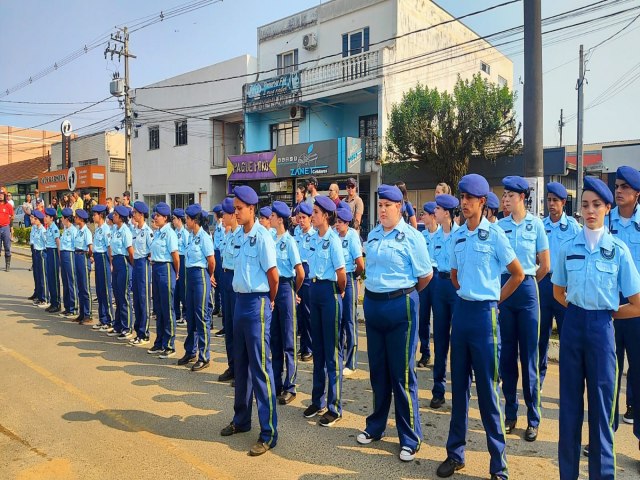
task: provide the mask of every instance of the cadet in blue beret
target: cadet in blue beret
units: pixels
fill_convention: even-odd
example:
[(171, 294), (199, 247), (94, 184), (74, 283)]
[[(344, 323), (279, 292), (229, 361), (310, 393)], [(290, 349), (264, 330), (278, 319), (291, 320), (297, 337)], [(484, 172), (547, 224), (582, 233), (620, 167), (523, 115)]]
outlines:
[(266, 206), (259, 209), (259, 223), (269, 231), (275, 242), (276, 236), (275, 229), (271, 225), (271, 220), (272, 210), (270, 206)]
[(451, 281), (451, 254), (453, 250), (452, 235), (459, 227), (454, 220), (459, 203), (458, 199), (449, 194), (441, 194), (436, 197), (435, 219), (440, 228), (434, 236), (432, 242), (433, 257), (437, 267), (431, 287), (433, 294), (433, 336), (435, 355), (433, 372), (434, 382), (430, 407), (436, 409), (440, 408), (445, 402), (446, 378), (446, 371), (449, 348), (452, 316), (457, 299), (456, 290)]
[(222, 274), (221, 278), (222, 282), (222, 294), (223, 326), (228, 368), (218, 377), (218, 381), (225, 382), (235, 379), (234, 370), (234, 355), (233, 322), (236, 299), (236, 294), (233, 288), (235, 249), (235, 236), (243, 227), (239, 226), (235, 214), (235, 208), (233, 199), (227, 196), (221, 204), (223, 211), (223, 222), (225, 229), (225, 234), (221, 243)]
[(93, 221), (95, 226), (93, 242), (93, 258), (95, 265), (95, 273), (96, 293), (98, 304), (98, 322), (92, 327), (94, 330), (107, 329), (112, 326), (113, 322), (112, 299), (112, 279), (111, 264), (108, 252), (110, 248), (112, 230), (106, 223), (107, 207), (99, 204), (92, 208)]
[(382, 184), (378, 189), (378, 214), (379, 224), (369, 233), (366, 245), (367, 258), (364, 301), (364, 312), (367, 323), (367, 346), (370, 369), (370, 379), (374, 397), (374, 411), (366, 418), (366, 429), (356, 437), (359, 444), (368, 444), (381, 438), (386, 428), (392, 393), (395, 401), (395, 414), (400, 446), (399, 458), (403, 461), (412, 461), (421, 444), (422, 434), (418, 400), (418, 388), (415, 367), (415, 355), (418, 339), (418, 326), (417, 319), (419, 299), (418, 293), (431, 281), (433, 270), (426, 244), (422, 235), (403, 220), (402, 208), (403, 196), (399, 188)]
[(49, 295), (46, 278), (46, 258), (47, 254), (46, 247), (46, 231), (43, 225), (45, 216), (40, 210), (34, 210), (32, 214), (32, 225), (31, 229), (30, 242), (33, 246), (33, 269), (35, 289), (34, 294), (35, 296), (33, 304), (38, 307), (45, 308), (49, 299)]
[(77, 289), (79, 302), (78, 309), (78, 315), (74, 320), (81, 325), (92, 325), (94, 322), (91, 316), (92, 306), (92, 297), (90, 289), (90, 266), (89, 259), (92, 255), (93, 236), (86, 224), (88, 217), (88, 213), (84, 210), (80, 209), (76, 209), (75, 214), (75, 223), (78, 230), (74, 240), (75, 255), (74, 258), (74, 265), (76, 272)]
[(65, 318), (71, 318), (75, 317), (78, 303), (76, 285), (76, 274), (74, 262), (75, 238), (77, 231), (73, 221), (73, 210), (65, 207), (62, 211), (62, 220), (63, 232), (60, 238), (60, 261), (63, 295), (62, 297), (64, 310), (60, 315)]
[(129, 208), (119, 205), (114, 208), (113, 217), (114, 229), (112, 233), (111, 243), (112, 285), (116, 307), (113, 325), (109, 327), (103, 327), (100, 331), (105, 331), (107, 335), (117, 337), (133, 324), (133, 312), (130, 286), (134, 261), (133, 237), (129, 225)]
[(309, 289), (311, 285), (311, 280), (309, 276), (309, 257), (311, 253), (311, 239), (315, 236), (316, 232), (311, 223), (311, 216), (313, 212), (312, 204), (305, 201), (298, 205), (298, 229), (294, 237), (298, 246), (302, 264), (305, 275), (303, 283), (298, 293), (299, 302), (297, 308), (298, 327), (300, 334), (300, 345), (299, 352), (300, 360), (307, 363), (313, 359), (312, 337), (311, 326)]
[(60, 237), (59, 229), (55, 222), (57, 217), (57, 212), (55, 208), (46, 208), (45, 213), (44, 224), (46, 228), (45, 236), (46, 240), (45, 275), (50, 305), (44, 310), (49, 313), (59, 313), (61, 310), (60, 273), (59, 257)]
[(500, 205), (500, 201), (495, 193), (489, 192), (487, 196), (487, 202), (485, 212), (485, 216), (490, 223), (496, 223), (498, 220), (497, 216), (499, 211)]
[(174, 302), (174, 307), (176, 318), (176, 324), (179, 326), (186, 326), (186, 292), (187, 282), (185, 260), (185, 253), (191, 239), (189, 230), (185, 226), (185, 209), (175, 208), (172, 213), (172, 222), (178, 241), (178, 251), (180, 262), (180, 266), (179, 279), (176, 283)]
[[(222, 270), (221, 247), (221, 243), (225, 234), (225, 230), (223, 222), (223, 213), (221, 204), (218, 204), (213, 207), (213, 211), (216, 222), (214, 227), (213, 240), (215, 255), (215, 276), (216, 286), (214, 289), (214, 299), (213, 316), (220, 316), (223, 308), (222, 287)], [(221, 337), (225, 335), (225, 330), (224, 327), (215, 334), (216, 337)]]
[(405, 183), (401, 181), (395, 183), (395, 185), (401, 192), (403, 197), (402, 212), (406, 223), (417, 229), (417, 220), (415, 210), (412, 205), (408, 198), (408, 194)]
[(278, 400), (281, 405), (287, 404), (294, 400), (296, 395), (297, 363), (297, 339), (296, 296), (304, 280), (304, 273), (297, 244), (288, 231), (290, 224), (291, 209), (285, 202), (276, 201), (272, 205), (270, 223), (276, 234), (275, 243), (277, 267), (279, 274), (278, 289), (272, 314), (271, 331), (271, 347), (275, 387)]
[(260, 456), (276, 446), (278, 437), (275, 390), (270, 348), (270, 336), (271, 314), (277, 292), (279, 275), (274, 241), (266, 229), (256, 222), (257, 194), (253, 189), (247, 186), (234, 187), (234, 203), (237, 220), (242, 227), (234, 236), (234, 269), (233, 288), (237, 295), (233, 321), (235, 386), (234, 416), (232, 422), (220, 432), (223, 437), (250, 430), (254, 392), (256, 400), (260, 429), (259, 439), (249, 450), (249, 456)]
[[(452, 411), (447, 446), (447, 459), (437, 468), (438, 477), (449, 477), (456, 471), (464, 468), (466, 439), (468, 424), (468, 401), (470, 393), (470, 371), (474, 372), (481, 419), (486, 433), (488, 449), (490, 454), (490, 473), (492, 478), (501, 479), (508, 478), (505, 440), (504, 419), (498, 395), (500, 338), (497, 316), (497, 303), (506, 299), (514, 292), (524, 278), (524, 272), (503, 230), (483, 217), (490, 186), (485, 178), (476, 174), (468, 174), (459, 181), (458, 190), (461, 196), (461, 209), (466, 221), (452, 236), (453, 250), (450, 257), (451, 279), (458, 296), (452, 319), (451, 344)], [(505, 266), (512, 276), (501, 288), (501, 273)]]
[[(636, 268), (640, 270), (640, 210), (638, 206), (640, 195), (640, 172), (631, 166), (622, 166), (617, 169), (615, 184), (615, 199), (616, 207), (612, 209), (609, 218), (609, 229), (614, 236), (624, 242), (631, 252)], [(614, 324), (618, 365), (624, 365), (625, 351), (629, 365), (629, 371), (640, 371), (640, 317), (627, 320), (615, 320)], [(640, 439), (640, 376), (636, 376), (638, 381), (634, 381), (634, 375), (627, 375), (626, 410), (622, 420), (627, 423), (633, 423), (636, 436)], [(616, 409), (614, 417), (614, 431), (617, 431), (619, 423), (619, 411), (620, 401), (615, 401)], [(618, 375), (618, 398), (620, 393), (622, 373), (623, 368), (619, 368)], [(621, 304), (627, 303), (627, 299), (621, 297)]]
[[(581, 436), (584, 413), (584, 386), (586, 381), (589, 415), (589, 478), (615, 478), (616, 474), (613, 422), (615, 411), (617, 384), (617, 365), (615, 337), (611, 319), (630, 319), (640, 316), (640, 278), (631, 252), (625, 243), (605, 228), (605, 217), (610, 211), (613, 197), (607, 185), (599, 179), (585, 176), (581, 207), (585, 228), (572, 239), (562, 245), (554, 269), (552, 280), (556, 300), (567, 307), (560, 339), (562, 351), (559, 364), (560, 376), (559, 442), (558, 449), (560, 478), (579, 478)], [(620, 293), (629, 303), (620, 304)]]
[(345, 270), (347, 279), (343, 302), (342, 315), (340, 329), (340, 343), (344, 350), (344, 361), (343, 376), (351, 376), (357, 368), (358, 340), (358, 324), (356, 316), (357, 308), (357, 280), (364, 270), (364, 264), (361, 240), (359, 234), (352, 226), (354, 216), (349, 205), (342, 201), (336, 211), (337, 216), (335, 228), (341, 243), (345, 262)]
[(540, 309), (539, 367), (540, 383), (540, 390), (542, 390), (547, 371), (549, 339), (552, 331), (553, 319), (555, 317), (558, 332), (560, 336), (566, 308), (554, 299), (551, 279), (553, 271), (562, 244), (575, 237), (581, 228), (577, 221), (572, 217), (568, 217), (564, 212), (564, 208), (568, 194), (564, 186), (557, 182), (549, 182), (547, 186), (547, 207), (550, 214), (544, 218), (543, 223), (549, 243), (551, 269), (539, 283)]

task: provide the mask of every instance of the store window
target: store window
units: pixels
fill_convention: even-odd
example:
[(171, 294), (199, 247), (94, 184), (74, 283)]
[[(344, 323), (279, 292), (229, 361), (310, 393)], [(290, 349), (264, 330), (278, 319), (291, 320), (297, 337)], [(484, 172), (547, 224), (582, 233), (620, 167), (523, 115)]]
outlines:
[(162, 194), (158, 195), (144, 195), (144, 201), (148, 206), (151, 212), (156, 205), (161, 202), (166, 202), (166, 196), (165, 194)]
[(176, 193), (174, 194), (170, 194), (170, 205), (172, 210), (178, 208), (184, 209), (188, 206), (194, 203), (194, 193)]
[(149, 127), (149, 150), (153, 150), (161, 148), (160, 147), (159, 130), (159, 126), (153, 126)]
[(286, 122), (270, 125), (271, 135), (271, 149), (274, 149), (280, 146), (299, 144), (299, 121), (292, 121), (290, 122)]
[(180, 146), (187, 145), (187, 120), (175, 122), (175, 145)]
[(277, 61), (278, 75), (281, 75), (294, 72), (297, 70), (298, 65), (298, 48), (293, 50), (277, 55)]
[(79, 166), (85, 166), (98, 165), (98, 159), (96, 158), (92, 159), (79, 161)]
[(372, 114), (374, 115), (363, 116), (359, 118), (359, 136), (363, 141), (365, 149), (365, 160), (374, 161), (378, 159), (379, 142), (378, 141), (378, 114)]

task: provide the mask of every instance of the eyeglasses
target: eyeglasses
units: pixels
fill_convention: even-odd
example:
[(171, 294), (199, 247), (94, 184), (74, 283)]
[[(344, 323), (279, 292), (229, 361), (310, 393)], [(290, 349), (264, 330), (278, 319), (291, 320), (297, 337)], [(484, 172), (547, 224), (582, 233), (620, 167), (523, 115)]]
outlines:
[(346, 188), (349, 189), (353, 189), (357, 187), (354, 185), (347, 185)]

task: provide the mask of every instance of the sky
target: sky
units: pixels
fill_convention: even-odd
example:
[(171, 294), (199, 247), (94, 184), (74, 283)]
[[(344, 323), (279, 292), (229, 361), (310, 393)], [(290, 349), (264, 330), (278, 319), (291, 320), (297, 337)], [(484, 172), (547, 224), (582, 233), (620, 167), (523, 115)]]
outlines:
[[(166, 12), (188, 0), (112, 0), (108, 2), (91, 0), (60, 0), (56, 2), (44, 2), (40, 0), (21, 0), (17, 2), (0, 2), (0, 87), (0, 93), (32, 78), (33, 82), (20, 89), (0, 98), (0, 123), (25, 128), (51, 122), (37, 128), (58, 131), (61, 121), (57, 117), (68, 116), (76, 129), (85, 126), (86, 131), (99, 127), (110, 129), (119, 124), (117, 100), (112, 99), (83, 112), (73, 113), (89, 104), (109, 97), (109, 83), (115, 70), (124, 75), (124, 65), (103, 57), (104, 47), (91, 50), (63, 66), (64, 58), (114, 31), (116, 25), (132, 25), (142, 17), (157, 18), (160, 11)], [(131, 86), (135, 88), (244, 54), (256, 55), (257, 46), (256, 31), (257, 27), (319, 4), (319, 0), (222, 0), (193, 12), (167, 19), (131, 34), (130, 49), (138, 57), (131, 60)], [(634, 139), (640, 139), (640, 17), (618, 35), (599, 46), (590, 55), (586, 73), (584, 135), (585, 143)], [(578, 53), (581, 42), (587, 51), (621, 29), (640, 13), (640, 0), (608, 0), (610, 7), (594, 15), (543, 28), (543, 32), (549, 29), (601, 15), (636, 7), (634, 11), (603, 21), (605, 27), (592, 33), (593, 25), (585, 26), (573, 39), (563, 33), (543, 35), (544, 146), (556, 146), (559, 142), (558, 122), (561, 108), (567, 120), (563, 136), (563, 144), (576, 144)], [(522, 3), (516, 3), (464, 20), (466, 24), (481, 36), (523, 24)], [(519, 81), (524, 79), (523, 45), (519, 43), (503, 47), (503, 52), (511, 58), (514, 68), (514, 86), (519, 97), (516, 106), (517, 119), (522, 120), (522, 85)], [(438, 4), (456, 17), (500, 3), (506, 0), (438, 0)], [(544, 18), (597, 2), (595, 0), (542, 0), (542, 14)], [(621, 88), (617, 94), (596, 106), (600, 94), (610, 92), (617, 81)], [(46, 76), (33, 80), (35, 75), (58, 62), (59, 66)], [(11, 102), (71, 102), (67, 104), (50, 105)]]

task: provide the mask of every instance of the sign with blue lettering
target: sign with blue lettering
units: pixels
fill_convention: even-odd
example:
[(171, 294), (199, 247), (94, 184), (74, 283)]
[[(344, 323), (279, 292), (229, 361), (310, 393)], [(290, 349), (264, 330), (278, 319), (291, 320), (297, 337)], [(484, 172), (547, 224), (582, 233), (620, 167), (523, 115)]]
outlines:
[(346, 173), (361, 173), (362, 163), (362, 142), (360, 138), (343, 137), (336, 139), (276, 147), (276, 174), (278, 178), (289, 177), (298, 177), (324, 175), (332, 175)]
[(252, 112), (278, 108), (296, 103), (299, 99), (301, 95), (300, 73), (296, 71), (273, 78), (244, 85), (243, 90), (243, 105), (246, 112)]

